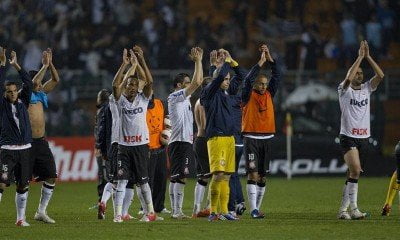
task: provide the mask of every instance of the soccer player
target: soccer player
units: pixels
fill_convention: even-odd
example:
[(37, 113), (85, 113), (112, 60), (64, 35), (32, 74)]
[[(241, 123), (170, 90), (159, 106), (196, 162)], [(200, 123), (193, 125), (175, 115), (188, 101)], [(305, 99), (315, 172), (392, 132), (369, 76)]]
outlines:
[[(231, 79), (229, 71), (233, 68), (236, 74), (239, 72), (238, 63), (234, 60), (226, 50), (220, 49), (217, 58), (219, 62), (223, 63), (222, 66), (218, 66), (213, 75), (213, 80), (206, 86), (201, 94), (200, 103), (204, 106), (206, 115), (206, 136), (208, 139), (207, 144), (210, 167), (210, 171), (212, 175), (210, 184), (211, 212), (208, 221), (214, 221), (220, 219), (237, 220), (237, 218), (228, 213), (229, 189), (229, 179), (231, 174), (235, 172), (235, 141), (233, 136), (235, 130), (234, 123), (231, 119), (233, 105), (236, 103), (234, 98), (241, 82), (240, 78), (235, 76)], [(218, 205), (220, 205), (221, 215), (218, 215)], [(217, 53), (215, 50), (210, 53), (215, 56)]]
[[(348, 71), (345, 80), (339, 84), (338, 90), (340, 107), (342, 113), (341, 116), (340, 142), (344, 156), (344, 160), (348, 167), (347, 179), (344, 186), (343, 190), (341, 206), (339, 210), (338, 219), (361, 219), (366, 218), (367, 214), (359, 210), (357, 205), (358, 187), (358, 180), (362, 170), (360, 160), (360, 153), (366, 146), (367, 140), (370, 136), (370, 96), (372, 92), (376, 90), (378, 85), (382, 81), (384, 74), (380, 68), (372, 58), (369, 53), (368, 43), (365, 40), (361, 42), (357, 59)], [(366, 59), (371, 66), (375, 73), (374, 77), (368, 81), (362, 83), (363, 79), (363, 72), (360, 66), (363, 59)]]
[[(196, 159), (197, 182), (195, 187), (194, 194), (194, 206), (192, 216), (192, 218), (201, 217), (205, 217), (210, 214), (209, 209), (210, 207), (208, 202), (206, 209), (201, 210), (201, 204), (203, 200), (209, 178), (211, 177), (210, 170), (208, 155), (207, 144), (207, 138), (205, 137), (205, 133), (206, 119), (204, 107), (200, 104), (200, 99), (198, 99), (195, 104), (194, 114), (195, 120), (197, 127), (197, 132), (196, 137), (194, 141), (193, 147)], [(202, 89), (211, 81), (211, 77), (207, 77), (203, 79)]]
[[(280, 80), (280, 75), (277, 69), (274, 61), (267, 46), (265, 44), (261, 46), (261, 56), (258, 62), (250, 71), (246, 77), (242, 93), (243, 114), (242, 117), (242, 130), (244, 146), (244, 155), (246, 162), (246, 169), (248, 178), (247, 185), (247, 192), (250, 209), (250, 214), (252, 218), (264, 218), (264, 214), (260, 210), (261, 205), (266, 187), (266, 175), (269, 170), (269, 166), (271, 151), (270, 142), (275, 132), (275, 122), (273, 98), (276, 93), (278, 84)], [(260, 70), (266, 61), (271, 67), (271, 80), (264, 74), (259, 74)]]
[(168, 102), (169, 117), (171, 122), (171, 135), (168, 147), (168, 153), (171, 164), (171, 173), (169, 191), (172, 208), (172, 218), (178, 219), (187, 218), (187, 216), (182, 212), (182, 208), (184, 196), (184, 190), (186, 177), (189, 172), (188, 166), (190, 161), (194, 160), (193, 145), (193, 115), (190, 100), (190, 96), (201, 84), (203, 80), (203, 72), (202, 65), (203, 49), (196, 47), (191, 49), (190, 57), (195, 63), (195, 68), (192, 80), (190, 81), (189, 75), (182, 73), (178, 74), (174, 80), (174, 92), (169, 95), (167, 100)]
[[(109, 182), (105, 185), (104, 189), (99, 206), (98, 216), (100, 220), (105, 218), (106, 205), (111, 196), (113, 196), (113, 200), (115, 199), (115, 193), (116, 185), (115, 180), (117, 164), (118, 148), (118, 144), (120, 133), (120, 119), (118, 107), (115, 99), (112, 93), (108, 99), (109, 113), (111, 113), (111, 136), (110, 145), (107, 152), (106, 170), (109, 176)], [(122, 220), (129, 220), (134, 218), (128, 214), (128, 210), (134, 195), (133, 185), (133, 181), (129, 180), (125, 190), (125, 195), (123, 199), (122, 208)], [(128, 51), (124, 48), (122, 59), (122, 63), (120, 67), (115, 76), (113, 81), (120, 85), (124, 76), (124, 73), (128, 67), (130, 63), (128, 55)], [(107, 128), (108, 127), (104, 127), (104, 134), (99, 134), (105, 139), (107, 138), (106, 133), (108, 133)], [(110, 124), (106, 124), (108, 117), (104, 117), (103, 123), (108, 126)], [(114, 218), (115, 216), (115, 205), (113, 201), (114, 210)], [(108, 111), (104, 112), (107, 113)], [(103, 115), (106, 116), (107, 114)]]
[(6, 50), (0, 47), (0, 92), (3, 95), (0, 100), (0, 117), (1, 121), (0, 134), (0, 199), (5, 187), (10, 185), (10, 179), (14, 173), (16, 184), (16, 194), (15, 199), (17, 215), (16, 225), (25, 227), (31, 225), (26, 221), (25, 214), (28, 196), (29, 182), (32, 176), (32, 169), (30, 157), (30, 151), (32, 140), (32, 132), (27, 109), (28, 109), (33, 86), (31, 79), (27, 72), (18, 65), (16, 52), (12, 51), (9, 62), (18, 72), (23, 84), (20, 94), (18, 94), (17, 82), (5, 81)]
[(387, 194), (386, 200), (384, 206), (382, 210), (382, 216), (389, 216), (391, 211), (391, 207), (395, 196), (398, 191), (399, 191), (400, 177), (400, 141), (396, 144), (395, 151), (395, 155), (397, 167), (397, 169), (393, 174), (391, 178)]
[[(125, 75), (122, 83), (113, 80), (113, 95), (116, 101), (119, 110), (121, 126), (119, 139), (117, 167), (117, 174), (116, 179), (118, 179), (115, 203), (116, 213), (114, 221), (119, 223), (123, 221), (122, 216), (122, 205), (125, 194), (125, 189), (129, 179), (133, 179), (139, 185), (147, 208), (148, 214), (144, 216), (143, 221), (153, 221), (157, 218), (154, 210), (151, 191), (148, 182), (148, 152), (149, 134), (146, 119), (147, 108), (152, 92), (152, 83), (151, 79), (141, 77), (140, 79), (136, 78), (134, 74), (138, 65), (138, 61), (133, 51), (134, 50), (130, 50), (130, 62), (131, 66)], [(140, 82), (144, 83), (139, 87)]]
[[(46, 223), (56, 223), (53, 219), (48, 216), (46, 210), (53, 193), (57, 176), (55, 161), (53, 155), (45, 138), (45, 120), (44, 109), (48, 107), (48, 101), (47, 94), (53, 90), (59, 84), (59, 77), (56, 69), (52, 61), (52, 53), (51, 49), (48, 49), (43, 52), (42, 61), (43, 66), (32, 79), (33, 85), (33, 91), (31, 95), (29, 108), (28, 109), (29, 117), (32, 130), (32, 135), (33, 139), (31, 151), (31, 158), (33, 161), (33, 175), (36, 181), (43, 181), (41, 192), (41, 196), (39, 205), (34, 217), (35, 220), (42, 221)], [(43, 84), (42, 83), (45, 73), (50, 68), (51, 78)]]

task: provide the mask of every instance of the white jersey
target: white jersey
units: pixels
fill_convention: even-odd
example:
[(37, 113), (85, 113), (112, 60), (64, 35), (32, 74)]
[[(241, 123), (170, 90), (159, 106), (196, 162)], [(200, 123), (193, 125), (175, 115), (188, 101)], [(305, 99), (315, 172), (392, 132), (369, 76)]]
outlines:
[(370, 96), (372, 92), (376, 90), (376, 88), (372, 90), (371, 81), (368, 81), (361, 85), (361, 90), (353, 90), (350, 86), (347, 89), (343, 89), (343, 83), (339, 85), (338, 90), (340, 107), (341, 111), (341, 126), (340, 133), (349, 137), (356, 138), (366, 138), (370, 137)]
[(118, 108), (117, 103), (113, 95), (111, 94), (109, 97), (109, 107), (111, 112), (112, 118), (112, 122), (111, 139), (111, 143), (117, 143), (119, 142), (120, 128), (120, 119), (119, 112)]
[(171, 122), (171, 135), (170, 139), (169, 144), (176, 141), (181, 141), (186, 142), (193, 143), (193, 115), (190, 100), (190, 96), (185, 96), (185, 89), (180, 90), (176, 91), (169, 95), (168, 100), (168, 104), (169, 118)]
[(120, 99), (117, 101), (120, 119), (121, 125), (120, 129), (119, 144), (126, 146), (135, 146), (147, 144), (149, 143), (149, 133), (146, 120), (146, 116), (149, 99), (145, 97), (143, 93), (138, 93), (135, 98), (133, 102), (129, 102), (125, 96), (121, 95)]

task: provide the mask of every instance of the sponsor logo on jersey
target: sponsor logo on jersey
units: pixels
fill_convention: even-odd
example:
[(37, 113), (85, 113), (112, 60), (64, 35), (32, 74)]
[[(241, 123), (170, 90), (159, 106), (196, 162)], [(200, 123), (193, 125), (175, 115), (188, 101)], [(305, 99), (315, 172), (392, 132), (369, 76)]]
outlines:
[(136, 114), (141, 113), (143, 112), (143, 108), (141, 107), (137, 107), (139, 108), (131, 109), (133, 110), (123, 108), (122, 111), (123, 114), (132, 115)]
[(358, 101), (355, 99), (350, 99), (350, 105), (359, 106), (357, 107), (362, 107), (368, 105), (368, 99), (363, 99), (365, 100)]
[(131, 143), (138, 142), (142, 142), (142, 135), (137, 135), (135, 136), (124, 136), (123, 139), (124, 137), (124, 142)]
[(367, 130), (369, 129), (365, 128), (353, 128), (351, 132), (352, 132), (353, 135), (368, 135), (368, 131)]

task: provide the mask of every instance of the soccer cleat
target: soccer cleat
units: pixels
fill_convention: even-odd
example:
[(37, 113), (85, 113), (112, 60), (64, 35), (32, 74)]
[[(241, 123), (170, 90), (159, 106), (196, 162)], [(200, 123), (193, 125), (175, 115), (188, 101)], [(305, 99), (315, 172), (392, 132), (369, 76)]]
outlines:
[(190, 217), (186, 215), (182, 212), (175, 214), (172, 215), (172, 218), (177, 219), (185, 219), (190, 218)]
[(338, 214), (337, 218), (343, 220), (350, 220), (351, 218), (350, 214), (346, 211), (342, 211)]
[(151, 221), (155, 221), (157, 217), (158, 216), (154, 213), (150, 213), (152, 214), (147, 214), (147, 216), (150, 222)]
[[(230, 213), (226, 214), (221, 215), (223, 214), (220, 215), (220, 220), (225, 220), (232, 221), (239, 220), (239, 218), (234, 215)], [(221, 219), (222, 217), (225, 219)]]
[(16, 222), (16, 226), (21, 227), (28, 227), (31, 225), (24, 220), (19, 220)]
[(389, 204), (385, 204), (383, 208), (382, 207), (382, 211), (381, 215), (384, 216), (389, 216), (391, 211), (391, 206)]
[(147, 215), (143, 215), (141, 219), (138, 221), (143, 222), (150, 222), (150, 220)]
[(123, 221), (122, 216), (121, 215), (117, 215), (113, 220), (113, 222), (118, 223), (122, 223)]
[(106, 218), (105, 217), (106, 206), (104, 202), (100, 202), (98, 205), (98, 219), (102, 220)]
[(197, 217), (206, 217), (210, 216), (210, 209), (206, 208), (197, 213)]
[(172, 212), (166, 208), (163, 208), (161, 212), (162, 213), (169, 214)]
[(251, 213), (251, 218), (256, 219), (261, 219), (265, 217), (265, 214), (258, 210), (259, 209), (254, 209)]
[(244, 202), (240, 202), (242, 203), (237, 204), (235, 208), (235, 211), (237, 215), (242, 215), (246, 209), (246, 205), (245, 207)]
[(162, 221), (165, 219), (163, 217), (156, 215), (155, 221)]
[(208, 221), (213, 222), (213, 221), (217, 221), (219, 218), (217, 214), (213, 213), (211, 213), (208, 217)]
[(358, 208), (357, 208), (353, 210), (352, 209), (350, 213), (351, 219), (356, 220), (364, 219), (365, 218), (369, 216), (369, 214), (368, 213), (364, 213), (358, 210)]
[(35, 220), (44, 222), (45, 223), (54, 224), (55, 222), (55, 220), (54, 220), (47, 215), (47, 213), (42, 213), (36, 212), (34, 218)]
[(129, 214), (125, 214), (127, 215), (123, 215), (122, 218), (123, 221), (129, 221), (127, 220), (137, 219)]

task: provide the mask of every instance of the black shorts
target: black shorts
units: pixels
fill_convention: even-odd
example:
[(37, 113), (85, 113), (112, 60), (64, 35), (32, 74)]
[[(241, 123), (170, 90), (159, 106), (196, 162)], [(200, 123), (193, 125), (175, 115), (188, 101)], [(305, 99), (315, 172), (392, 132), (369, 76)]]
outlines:
[(189, 173), (189, 162), (194, 160), (192, 159), (194, 159), (193, 147), (191, 143), (178, 141), (172, 143), (168, 145), (168, 155), (170, 160), (171, 166), (171, 180), (176, 180), (186, 178)]
[(207, 144), (207, 138), (205, 137), (196, 137), (194, 141), (193, 147), (196, 161), (197, 178), (208, 178), (211, 176), (210, 172), (210, 168), (208, 155)]
[(118, 145), (117, 170), (117, 175), (113, 177), (117, 180), (130, 180), (141, 185), (147, 183), (149, 179), (148, 174), (149, 149), (147, 144), (143, 145), (131, 146)]
[(107, 160), (105, 164), (106, 170), (106, 172), (108, 176), (109, 181), (113, 181), (114, 180), (114, 176), (116, 176), (117, 172), (117, 166), (118, 148), (118, 143), (114, 143), (112, 144), (111, 144), (107, 154)]
[(29, 185), (29, 183), (32, 177), (32, 165), (30, 153), (32, 149), (28, 149), (20, 150), (12, 150), (0, 149), (0, 183), (3, 183), (9, 186), (11, 182), (12, 175), (14, 175), (16, 182), (18, 186), (25, 186)]
[(349, 150), (356, 149), (361, 153), (361, 151), (367, 147), (368, 142), (368, 138), (353, 138), (342, 134), (338, 137), (340, 138), (340, 143), (342, 150), (343, 155), (347, 153)]
[(271, 150), (270, 143), (271, 139), (255, 139), (247, 137), (244, 137), (243, 142), (244, 140), (244, 156), (246, 163), (246, 168), (247, 174), (254, 172), (258, 172), (259, 175), (263, 177), (269, 172), (269, 166), (270, 162)]
[(31, 154), (31, 158), (33, 162), (33, 176), (36, 181), (43, 181), (50, 178), (57, 178), (57, 173), (55, 161), (52, 153), (49, 147), (49, 145), (45, 138), (34, 138), (32, 143)]

